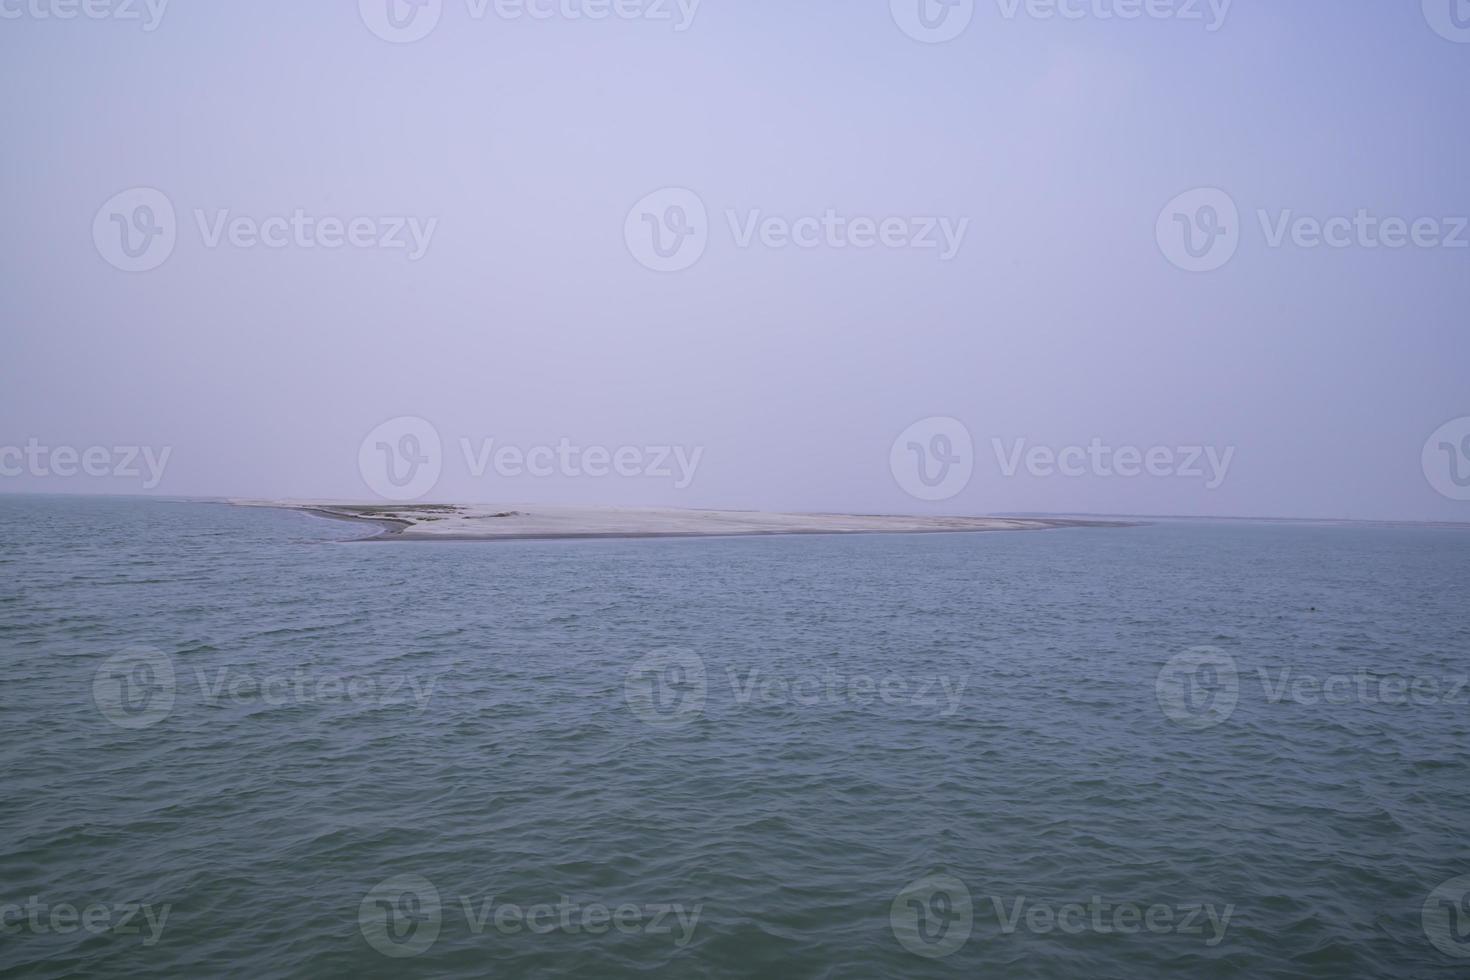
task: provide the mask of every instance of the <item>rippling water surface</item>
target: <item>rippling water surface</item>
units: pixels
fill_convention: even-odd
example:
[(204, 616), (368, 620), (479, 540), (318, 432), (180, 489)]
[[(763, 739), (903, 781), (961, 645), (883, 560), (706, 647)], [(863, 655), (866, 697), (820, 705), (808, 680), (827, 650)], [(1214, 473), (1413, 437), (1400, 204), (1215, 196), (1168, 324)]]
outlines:
[(364, 530), (295, 513), (188, 502), (0, 498), (0, 781), (0, 973), (18, 976), (765, 976), (1244, 977), (1465, 976), (1470, 954), (1470, 847), (1469, 532), (1174, 522), (1141, 528), (981, 534), (594, 542), (352, 543)]

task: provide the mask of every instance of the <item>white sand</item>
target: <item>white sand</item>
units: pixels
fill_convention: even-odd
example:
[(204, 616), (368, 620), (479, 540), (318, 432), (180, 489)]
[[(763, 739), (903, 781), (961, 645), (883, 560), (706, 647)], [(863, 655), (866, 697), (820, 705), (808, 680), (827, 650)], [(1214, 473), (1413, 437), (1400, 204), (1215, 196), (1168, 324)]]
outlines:
[(381, 538), (391, 540), (498, 540), (542, 538), (706, 536), (793, 534), (966, 532), (998, 530), (1021, 530), (1076, 526), (1116, 526), (1116, 522), (1051, 519), (878, 515), (796, 514), (736, 511), (531, 505), (441, 505), (437, 504), (371, 505), (323, 501), (258, 501), (234, 500), (234, 504), (302, 510), (329, 517), (375, 524), (382, 529)]

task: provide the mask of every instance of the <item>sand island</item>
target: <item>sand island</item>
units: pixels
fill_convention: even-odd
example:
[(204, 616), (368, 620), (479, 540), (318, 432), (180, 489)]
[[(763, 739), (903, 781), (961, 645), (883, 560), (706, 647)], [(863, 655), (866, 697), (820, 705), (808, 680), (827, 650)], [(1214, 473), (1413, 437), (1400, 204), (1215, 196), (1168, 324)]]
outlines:
[(541, 505), (442, 504), (438, 503), (369, 504), (317, 501), (289, 501), (231, 500), (231, 504), (299, 510), (320, 516), (377, 526), (379, 530), (370, 540), (420, 540), (424, 541), (737, 536), (792, 534), (936, 533), (1050, 529), (1072, 527), (1124, 527), (1133, 522), (1054, 518), (815, 514), (743, 511)]

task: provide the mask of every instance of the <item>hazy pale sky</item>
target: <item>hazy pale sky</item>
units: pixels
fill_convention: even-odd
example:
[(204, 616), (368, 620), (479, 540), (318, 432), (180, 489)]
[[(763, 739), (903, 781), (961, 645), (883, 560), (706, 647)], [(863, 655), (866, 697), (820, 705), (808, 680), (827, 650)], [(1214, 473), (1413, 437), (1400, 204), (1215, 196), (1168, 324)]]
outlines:
[[(0, 0), (0, 326), (0, 450), (0, 491), (375, 498), (370, 457), (403, 448), (401, 416), (425, 420), (441, 442), (426, 499), (970, 513), (1024, 511), (1470, 520), (1456, 477), (1470, 475), (1470, 359), (1470, 125), (1470, 5), (1457, 0), (1235, 0), (1065, 0), (1056, 6), (983, 0), (947, 11), (933, 0), (578, 0), (423, 0), (181, 0), (127, 3), (72, 0)], [(625, 455), (627, 475), (588, 476), (579, 464), (534, 477), (493, 452), (563, 445)], [(107, 449), (109, 476), (65, 475), (20, 459), (25, 446)], [(902, 470), (909, 452), (918, 466), (958, 460), (969, 476), (929, 495)], [(122, 446), (169, 452), (156, 487), (121, 473)], [(1157, 465), (1129, 477), (1108, 462), (1129, 446)]]

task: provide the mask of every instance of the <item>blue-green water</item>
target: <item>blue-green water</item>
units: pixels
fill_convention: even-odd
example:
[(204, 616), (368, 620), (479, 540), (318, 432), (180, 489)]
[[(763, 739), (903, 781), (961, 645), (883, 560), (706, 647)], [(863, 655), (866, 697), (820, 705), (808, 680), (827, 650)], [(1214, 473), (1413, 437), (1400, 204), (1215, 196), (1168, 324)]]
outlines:
[(757, 976), (1250, 977), (1463, 976), (1470, 965), (1470, 837), (1469, 532), (1178, 522), (1138, 528), (983, 534), (594, 542), (346, 543), (363, 529), (295, 513), (172, 502), (0, 497), (0, 780), (0, 973), (9, 976)]

